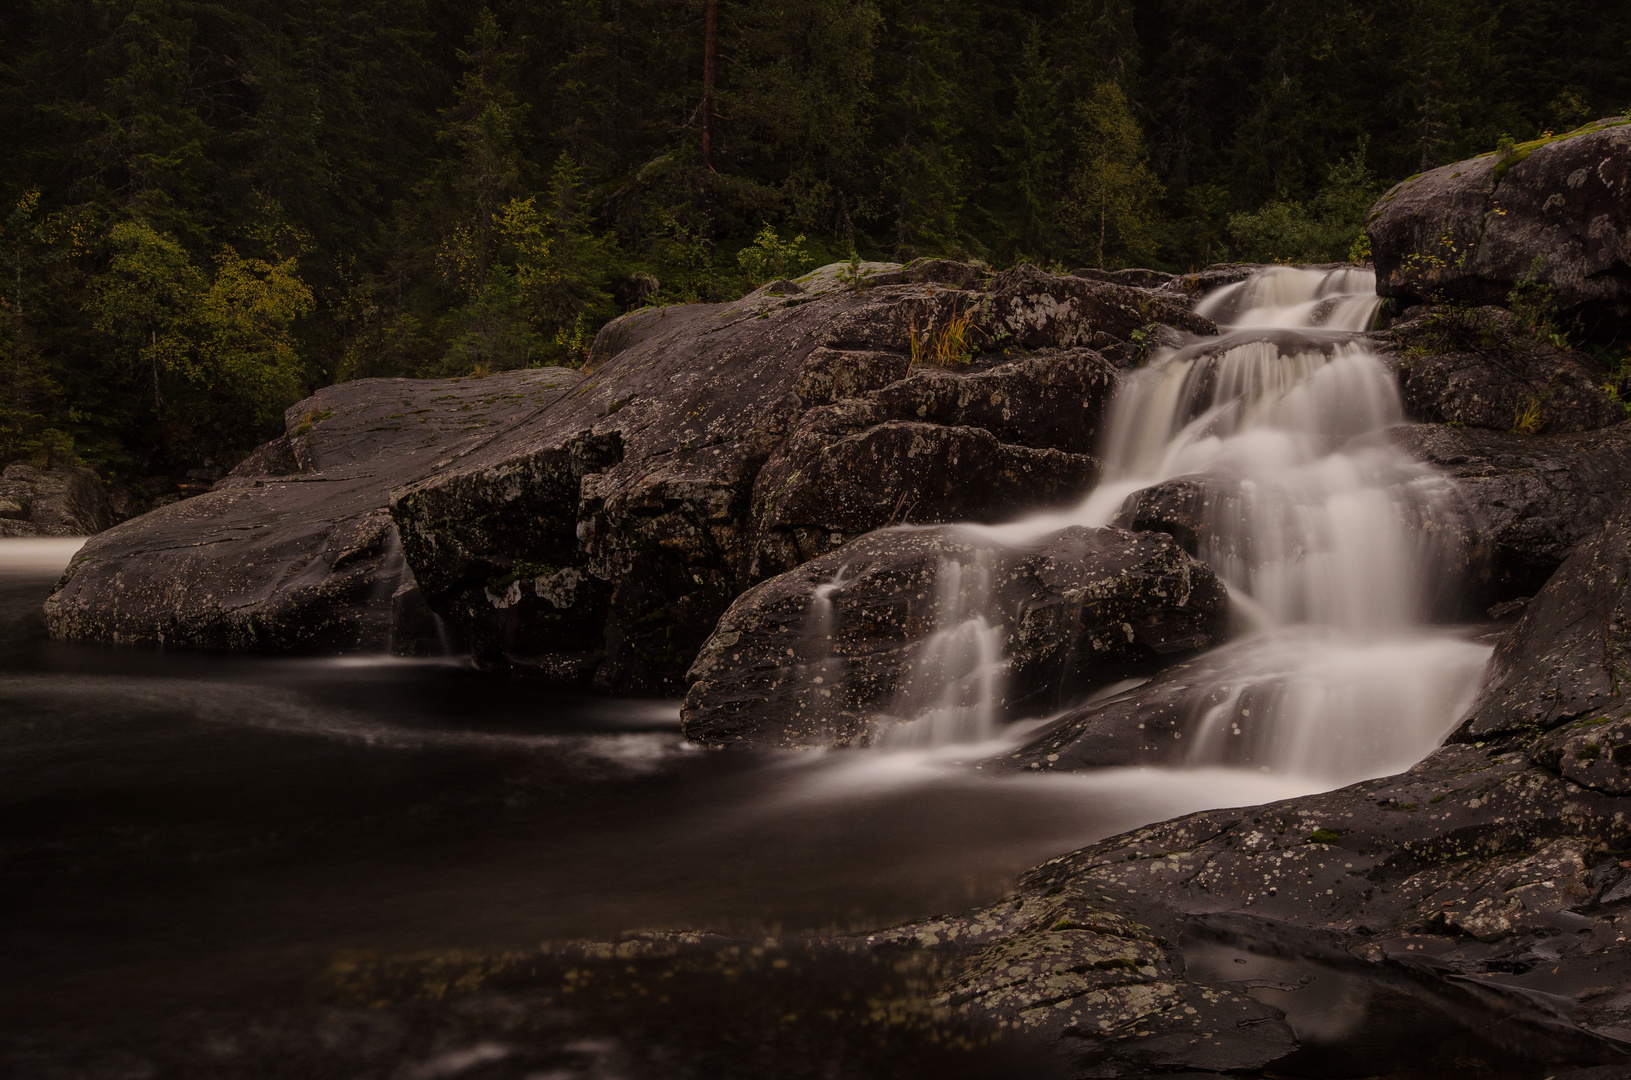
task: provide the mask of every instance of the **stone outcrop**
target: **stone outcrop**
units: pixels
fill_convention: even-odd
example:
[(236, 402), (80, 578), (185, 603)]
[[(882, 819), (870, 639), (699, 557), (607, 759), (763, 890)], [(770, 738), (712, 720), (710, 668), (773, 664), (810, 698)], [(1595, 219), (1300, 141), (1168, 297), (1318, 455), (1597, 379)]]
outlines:
[[(1521, 731), (1542, 732), (1574, 720), (1631, 715), (1625, 684), (1631, 672), (1631, 599), (1626, 590), (1631, 578), (1631, 507), (1623, 507), (1592, 536), (1577, 546), (1560, 568), (1527, 606), (1522, 616), (1497, 647), (1486, 684), (1458, 735), (1468, 740)], [(1612, 756), (1614, 744), (1604, 748)]]
[(1062, 697), (1153, 668), (1218, 642), (1225, 629), (1228, 602), (1213, 572), (1188, 557), (1165, 535), (1072, 527), (1022, 549), (993, 546), (975, 531), (946, 527), (875, 532), (744, 593), (726, 612), (690, 670), (693, 683), (681, 714), (686, 738), (709, 746), (740, 742), (779, 746), (816, 746), (868, 741), (906, 703), (947, 676), (921, 652), (926, 639), (985, 612), (994, 621), (986, 628), (1001, 640), (1003, 714), (1022, 716), (1052, 709)]
[[(1249, 1071), (1277, 1062), (1275, 1072), (1295, 1075), (1382, 1074), (1400, 1067), (1448, 1071), (1455, 1063), (1415, 1056), (1474, 1047), (1520, 1065), (1548, 1069), (1631, 1062), (1631, 947), (1631, 869), (1621, 855), (1631, 840), (1627, 800), (1611, 791), (1618, 778), (1587, 787), (1534, 763), (1514, 744), (1447, 746), (1405, 774), (1264, 806), (1204, 812), (1127, 833), (1047, 862), (1024, 877), (1012, 897), (961, 916), (929, 920), (867, 936), (868, 949), (928, 951), (956, 958), (940, 1000), (972, 1017), (999, 1019), (1051, 1045), (1076, 1075), (1137, 1076), (1183, 1070)], [(1344, 1023), (1329, 1024), (1335, 1006)]]
[(1624, 211), (1631, 194), (1631, 123), (1622, 117), (1602, 120), (1561, 136), (1538, 140), (1435, 169), (1395, 186), (1374, 206), (1367, 226), (1378, 276), (1378, 293), (1411, 303), (1452, 301), (1477, 305), (1502, 302), (1518, 282), (1530, 278), (1550, 286), (1557, 306), (1587, 333), (1613, 335), (1631, 327), (1631, 220)]
[(0, 537), (36, 536), (69, 537), (94, 534), (112, 526), (114, 517), (101, 481), (91, 469), (75, 466), (55, 466), (44, 469), (18, 462), (6, 467), (0, 477)]
[(1465, 553), (1470, 615), (1492, 605), (1535, 595), (1579, 543), (1591, 536), (1631, 493), (1631, 426), (1623, 423), (1597, 432), (1530, 436), (1433, 424), (1405, 425), (1390, 429), (1381, 436), (1446, 473), (1454, 482), (1461, 509), (1472, 530)]
[(1624, 422), (1627, 411), (1602, 389), (1608, 375), (1594, 359), (1525, 333), (1511, 313), (1495, 307), (1471, 309), (1443, 308), (1425, 311), (1377, 335), (1398, 375), (1402, 397), (1409, 416), (1420, 421), (1526, 434), (1592, 431)]
[[(407, 557), (428, 600), (485, 666), (543, 674), (595, 672), (599, 685), (625, 692), (676, 692), (685, 671), (730, 601), (757, 581), (878, 525), (966, 517), (989, 520), (1076, 496), (1098, 473), (1086, 453), (1115, 374), (1100, 354), (1156, 322), (1204, 333), (1213, 328), (1182, 305), (1127, 286), (1049, 275), (1029, 267), (996, 274), (969, 264), (927, 259), (907, 266), (835, 264), (795, 281), (772, 282), (736, 303), (641, 310), (607, 324), (593, 348), (595, 370), (560, 404), (439, 473), (400, 490), (392, 506)], [(575, 603), (563, 613), (540, 590), (555, 592), (571, 570)]]
[(564, 396), (578, 382), (576, 372), (541, 369), (476, 379), (430, 380), (376, 379), (329, 387), (286, 411), (286, 435), (263, 446), (207, 493), (160, 508), (93, 537), (80, 551), (46, 606), (48, 625), (56, 638), (265, 651), (318, 652), (373, 650), (416, 652), (441, 649), (434, 620), (420, 598), (388, 510), (391, 488), (435, 472)]

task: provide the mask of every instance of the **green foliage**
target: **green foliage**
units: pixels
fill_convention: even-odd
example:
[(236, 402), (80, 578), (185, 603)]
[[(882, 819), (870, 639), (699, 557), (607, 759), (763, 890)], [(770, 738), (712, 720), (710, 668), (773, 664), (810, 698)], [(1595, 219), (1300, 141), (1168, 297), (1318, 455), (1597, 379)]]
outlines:
[(1362, 139), (1352, 156), (1330, 166), (1325, 185), (1308, 201), (1276, 200), (1255, 211), (1236, 214), (1229, 218), (1229, 231), (1244, 259), (1256, 262), (1309, 263), (1365, 260), (1370, 252), (1364, 229), (1366, 216), (1382, 190), (1366, 165), (1367, 140)]
[(738, 253), (737, 259), (752, 286), (756, 287), (768, 281), (796, 277), (809, 268), (809, 258), (805, 246), (805, 236), (800, 234), (790, 241), (782, 241), (774, 226), (766, 223), (755, 238), (753, 243)]
[(115, 224), (108, 237), (112, 257), (107, 271), (96, 279), (89, 305), (94, 328), (102, 334), (112, 353), (150, 385), (153, 410), (166, 420), (173, 436), (189, 440), (208, 455), (229, 455), (249, 449), (275, 427), (285, 408), (302, 395), (309, 379), (292, 330), (312, 309), (314, 300), (292, 255), (274, 262), (240, 255), (233, 247), (223, 245), (214, 258), (213, 274), (195, 265), (179, 241), (143, 220)]
[(1163, 190), (1149, 164), (1143, 134), (1120, 87), (1113, 82), (1097, 84), (1091, 96), (1076, 105), (1077, 168), (1072, 176), (1065, 206), (1065, 229), (1098, 267), (1125, 266), (1129, 258), (1147, 252), (1156, 209)]
[[(295, 5), (215, 0), (29, 0), (0, 15), (0, 216), (0, 459), (70, 453), (132, 477), (176, 475), (211, 459), (218, 467), (276, 426), (279, 404), (330, 380), (371, 375), (443, 375), (576, 360), (621, 303), (731, 300), (756, 283), (814, 262), (947, 255), (1050, 266), (1143, 264), (1180, 271), (1231, 258), (1339, 260), (1365, 257), (1358, 221), (1377, 184), (1496, 146), (1509, 169), (1531, 148), (1631, 102), (1631, 7), (1611, 0), (1502, 4), (1492, 0), (1297, 0), (1257, 7), (1176, 0), (1044, 0), (1017, 6), (965, 0), (804, 0), (720, 6), (713, 172), (700, 162), (700, 6), (689, 0), (493, 0), (466, 8), (411, 0), (305, 0)], [(1444, 247), (1406, 270), (1425, 281), (1463, 254)], [(661, 281), (656, 297), (626, 287), (635, 273)]]
[(1547, 342), (1558, 348), (1569, 348), (1568, 338), (1561, 331), (1558, 324), (1559, 313), (1555, 299), (1555, 289), (1545, 278), (1548, 273), (1545, 256), (1536, 256), (1525, 274), (1514, 286), (1507, 299), (1507, 306), (1524, 330), (1536, 338)]

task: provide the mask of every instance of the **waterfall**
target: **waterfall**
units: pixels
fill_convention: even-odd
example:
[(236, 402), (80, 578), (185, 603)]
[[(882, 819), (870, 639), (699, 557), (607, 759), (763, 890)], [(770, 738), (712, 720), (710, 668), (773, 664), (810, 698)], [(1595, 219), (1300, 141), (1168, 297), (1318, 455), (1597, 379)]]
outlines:
[(1006, 681), (1006, 659), (1002, 651), (1005, 635), (1002, 624), (993, 625), (988, 615), (992, 591), (990, 551), (980, 551), (971, 567), (955, 560), (943, 560), (936, 573), (936, 607), (939, 613), (938, 628), (917, 647), (909, 674), (898, 689), (889, 712), (903, 720), (882, 726), (876, 743), (894, 749), (982, 742), (995, 736), (1001, 726), (999, 713)]
[[(1182, 476), (1200, 482), (1209, 492), (1197, 555), (1217, 572), (1253, 625), (1249, 633), (1214, 652), (1187, 685), (1193, 726), (1187, 765), (1224, 765), (1308, 777), (1334, 785), (1398, 771), (1429, 753), (1455, 724), (1475, 689), (1489, 650), (1432, 625), (1429, 598), (1453, 578), (1453, 560), (1439, 539), (1459, 514), (1449, 479), (1383, 442), (1359, 438), (1400, 421), (1403, 409), (1395, 380), (1363, 335), (1379, 307), (1370, 270), (1274, 267), (1217, 291), (1197, 306), (1225, 331), (1159, 355), (1123, 380), (1111, 405), (1103, 447), (1106, 479), (1078, 505), (1003, 525), (965, 527), (995, 544), (1020, 545), (1070, 525), (1108, 526), (1136, 492)], [(920, 718), (880, 741), (940, 741), (989, 734), (999, 698), (979, 701), (978, 688), (1000, 682), (969, 674), (985, 668), (980, 607), (959, 575), (957, 617), (923, 645), (919, 670), (893, 713)], [(940, 667), (949, 672), (939, 697), (930, 697), (920, 683)]]

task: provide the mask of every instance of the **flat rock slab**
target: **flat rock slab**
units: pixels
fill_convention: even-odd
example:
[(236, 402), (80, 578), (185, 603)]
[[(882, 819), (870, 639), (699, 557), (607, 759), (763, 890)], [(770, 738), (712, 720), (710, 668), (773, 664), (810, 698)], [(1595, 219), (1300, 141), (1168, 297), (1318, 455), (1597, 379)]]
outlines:
[(1027, 548), (996, 547), (971, 530), (942, 526), (875, 532), (748, 591), (725, 613), (691, 669), (692, 685), (681, 715), (687, 739), (707, 745), (819, 746), (867, 741), (925, 692), (956, 676), (925, 659), (924, 643), (938, 633), (990, 634), (1001, 681), (999, 713), (1008, 716), (1047, 711), (1064, 695), (1138, 673), (1216, 643), (1226, 629), (1227, 599), (1216, 577), (1164, 535), (1078, 527), (1051, 534)]
[(507, 428), (556, 402), (578, 382), (575, 371), (540, 369), (480, 378), (444, 380), (373, 379), (330, 387), (288, 409), (285, 436), (263, 446), (212, 491), (150, 512), (93, 537), (77, 555), (45, 607), (50, 632), (59, 639), (286, 652), (380, 650), (419, 651), (436, 646), (436, 629), (414, 588), (388, 509), (391, 489), (446, 468)]
[[(1571, 783), (1510, 745), (1449, 745), (1407, 773), (1313, 796), (1242, 809), (1210, 811), (1139, 829), (1050, 861), (1026, 875), (1012, 897), (967, 914), (918, 922), (865, 937), (867, 948), (944, 954), (957, 961), (942, 983), (943, 1002), (972, 1016), (998, 1019), (1047, 1041), (1084, 1076), (1138, 1076), (1184, 1069), (1247, 1072), (1276, 1062), (1275, 1073), (1328, 1076), (1335, 1063), (1369, 1076), (1405, 1066), (1449, 1069), (1464, 1047), (1549, 1069), (1631, 1061), (1631, 947), (1631, 870), (1618, 855), (1631, 840), (1631, 800)], [(1342, 1008), (1340, 1031), (1329, 1024), (1331, 1006)]]

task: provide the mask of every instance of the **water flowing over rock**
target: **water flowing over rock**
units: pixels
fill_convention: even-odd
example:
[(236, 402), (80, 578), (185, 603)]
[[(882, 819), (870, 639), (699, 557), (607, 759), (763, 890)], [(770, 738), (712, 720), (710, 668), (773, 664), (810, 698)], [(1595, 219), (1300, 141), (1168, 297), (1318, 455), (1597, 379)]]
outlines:
[(1012, 758), (1017, 764), (1053, 769), (1153, 763), (1261, 768), (1335, 784), (1398, 771), (1430, 752), (1453, 726), (1474, 690), (1488, 650), (1427, 627), (1457, 589), (1474, 527), (1448, 478), (1376, 437), (1403, 417), (1398, 391), (1385, 362), (1358, 332), (1372, 320), (1377, 304), (1364, 271), (1272, 268), (1205, 298), (1198, 309), (1225, 321), (1228, 333), (1167, 352), (1121, 383), (1113, 403), (1105, 442), (1106, 480), (1078, 509), (986, 530), (994, 539), (1019, 540), (1031, 529), (1106, 522), (1169, 533), (1228, 583), (1246, 634), (1217, 652), (1186, 663), (1121, 696), (1072, 709)]
[(1511, 602), (1535, 595), (1579, 543), (1592, 536), (1631, 494), (1631, 425), (1623, 424), (1590, 433), (1531, 436), (1428, 424), (1399, 425), (1376, 436), (1453, 479), (1460, 519), (1439, 523), (1447, 547), (1460, 546), (1466, 617), (1476, 618), (1493, 604)]
[[(905, 267), (867, 264), (853, 281), (845, 263), (791, 281), (773, 282), (736, 303), (641, 310), (607, 324), (594, 346), (595, 371), (561, 404), (453, 467), (399, 492), (393, 505), (407, 557), (427, 598), (484, 666), (545, 674), (596, 672), (598, 684), (626, 692), (670, 692), (681, 688), (683, 673), (731, 600), (757, 581), (879, 525), (963, 517), (986, 520), (1071, 496), (1098, 471), (1085, 453), (1116, 372), (1095, 350), (1125, 344), (1135, 331), (1158, 322), (1205, 332), (1212, 325), (1180, 303), (1129, 287), (1050, 275), (1026, 266), (997, 274), (963, 263), (926, 259)], [(553, 605), (537, 591), (569, 567), (586, 582), (584, 619), (556, 628)], [(927, 371), (925, 356), (948, 366)]]
[(1614, 335), (1631, 327), (1631, 220), (1624, 211), (1631, 194), (1631, 126), (1623, 117), (1601, 120), (1556, 138), (1539, 140), (1436, 169), (1395, 186), (1373, 208), (1367, 228), (1375, 258), (1378, 293), (1415, 304), (1424, 300), (1484, 304), (1502, 302), (1517, 283), (1531, 277), (1552, 287), (1556, 304), (1590, 334)]
[(419, 596), (388, 510), (391, 488), (440, 470), (513, 424), (558, 400), (578, 381), (576, 372), (543, 368), (474, 380), (364, 380), (325, 389), (287, 410), (285, 436), (266, 444), (209, 492), (153, 511), (91, 538), (45, 606), (51, 632), (57, 638), (268, 651), (321, 652), (389, 649), (409, 653), (443, 650), (434, 618)]
[(878, 531), (754, 588), (731, 605), (689, 672), (693, 682), (681, 716), (687, 739), (711, 746), (741, 742), (786, 746), (820, 746), (861, 741), (893, 744), (977, 742), (995, 736), (1003, 719), (1051, 709), (1064, 696), (1151, 670), (1166, 658), (1194, 652), (1219, 640), (1226, 624), (1226, 601), (1217, 579), (1164, 536), (1100, 529), (1070, 528), (1023, 548), (993, 547), (965, 529), (942, 527)]

